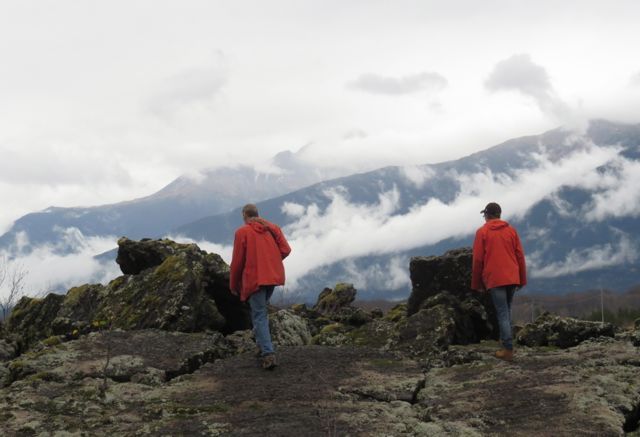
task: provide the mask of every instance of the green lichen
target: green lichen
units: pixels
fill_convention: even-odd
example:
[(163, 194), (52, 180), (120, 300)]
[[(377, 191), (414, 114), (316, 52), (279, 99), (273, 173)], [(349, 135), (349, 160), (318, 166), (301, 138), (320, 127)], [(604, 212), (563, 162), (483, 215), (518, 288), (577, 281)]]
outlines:
[(342, 323), (335, 323), (324, 326), (320, 332), (320, 335), (326, 335), (343, 332), (346, 328)]
[(407, 314), (407, 307), (406, 303), (402, 303), (395, 306), (389, 310), (387, 314), (383, 317), (383, 321), (384, 320), (396, 323), (400, 321), (405, 318), (406, 318)]
[(157, 267), (154, 273), (156, 280), (176, 282), (182, 280), (188, 272), (183, 260), (178, 256), (170, 256), (165, 259), (161, 265)]
[(335, 286), (334, 291), (337, 293), (341, 293), (351, 289), (353, 289), (353, 284), (349, 283), (337, 283)]
[(387, 342), (388, 337), (384, 335), (371, 329), (369, 325), (365, 325), (345, 334), (351, 341), (354, 345), (361, 346), (368, 346), (378, 348), (384, 346)]
[(77, 305), (82, 297), (90, 288), (90, 284), (86, 284), (81, 286), (71, 288), (67, 293), (63, 303), (63, 305), (68, 306), (73, 306)]
[(49, 347), (57, 345), (62, 343), (62, 341), (60, 337), (58, 336), (51, 336), (43, 340), (42, 341), (42, 342), (44, 345)]

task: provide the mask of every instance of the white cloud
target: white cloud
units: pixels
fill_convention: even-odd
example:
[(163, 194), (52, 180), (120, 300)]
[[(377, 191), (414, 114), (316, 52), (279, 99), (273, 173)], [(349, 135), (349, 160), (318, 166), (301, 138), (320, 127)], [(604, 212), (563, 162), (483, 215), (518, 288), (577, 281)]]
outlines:
[(423, 91), (437, 92), (445, 88), (449, 82), (441, 74), (434, 72), (423, 72), (417, 74), (400, 77), (390, 77), (369, 73), (361, 75), (355, 80), (348, 83), (348, 87), (374, 94), (391, 95), (401, 95), (412, 94)]
[(625, 235), (621, 235), (619, 241), (595, 246), (582, 250), (573, 249), (567, 254), (564, 260), (544, 265), (544, 257), (543, 253), (537, 252), (528, 255), (528, 259), (530, 274), (532, 278), (552, 278), (560, 276), (575, 274), (583, 271), (613, 266), (629, 262), (635, 262), (638, 258), (638, 249), (631, 239)]
[(300, 217), (305, 213), (305, 208), (303, 205), (292, 202), (286, 202), (281, 206), (281, 211), (285, 214), (291, 217)]
[(491, 91), (517, 91), (534, 99), (542, 112), (552, 116), (556, 119), (565, 122), (569, 117), (570, 109), (566, 103), (562, 101), (552, 85), (546, 69), (534, 63), (529, 54), (519, 54), (498, 62), (485, 82), (485, 87)]
[(411, 165), (413, 166), (406, 166), (400, 167), (400, 172), (409, 182), (413, 184), (418, 188), (420, 188), (435, 175), (435, 171), (431, 167), (423, 166)]
[[(586, 207), (585, 216), (588, 220), (597, 221), (601, 221), (609, 217), (618, 217), (627, 216), (636, 217), (640, 216), (640, 162), (619, 157), (612, 163), (613, 170), (608, 171), (603, 175), (598, 178), (596, 184), (602, 190), (593, 195), (591, 203)], [(592, 186), (594, 181), (590, 180), (588, 184)]]
[(353, 260), (349, 259), (342, 263), (342, 267), (345, 269), (346, 275), (344, 278), (340, 278), (340, 282), (348, 282), (353, 284), (358, 289), (367, 289), (374, 288), (379, 290), (384, 289), (392, 291), (403, 289), (408, 290), (410, 287), (410, 280), (409, 273), (407, 268), (408, 260), (398, 256), (393, 256), (387, 262), (379, 263), (374, 263), (364, 268), (359, 268)]
[(179, 113), (195, 106), (210, 106), (228, 81), (228, 74), (224, 62), (224, 54), (218, 53), (215, 66), (193, 67), (182, 71), (165, 80), (163, 87), (147, 100), (147, 108), (154, 114), (165, 119), (170, 119)]
[(372, 205), (350, 203), (344, 191), (339, 190), (324, 193), (332, 201), (323, 211), (315, 204), (307, 205), (305, 213), (295, 222), (284, 228), (294, 250), (286, 262), (288, 277), (294, 289), (297, 280), (313, 269), (360, 256), (388, 254), (436, 243), (448, 238), (469, 236), (482, 224), (478, 212), (488, 199), (497, 199), (505, 206), (504, 217), (523, 217), (532, 206), (556, 192), (561, 186), (574, 186), (593, 173), (595, 169), (616, 157), (618, 149), (589, 146), (560, 160), (551, 160), (542, 154), (537, 157), (538, 165), (533, 169), (520, 172), (515, 176), (497, 175), (488, 172), (457, 176), (461, 183), (461, 193), (451, 202), (447, 204), (433, 198), (425, 204), (414, 206), (407, 214), (396, 214), (400, 199), (397, 189), (381, 194), (377, 203)]
[[(71, 287), (90, 282), (105, 283), (121, 274), (118, 265), (114, 262), (102, 263), (93, 257), (116, 247), (117, 237), (85, 237), (77, 229), (71, 228), (61, 231), (67, 238), (67, 243), (75, 243), (76, 253), (65, 255), (60, 255), (56, 247), (45, 245), (34, 248), (28, 255), (20, 255), (12, 259), (9, 253), (2, 252), (2, 255), (11, 258), (13, 266), (20, 266), (26, 273), (24, 291), (26, 295), (35, 296), (51, 291), (65, 291)], [(3, 288), (0, 292), (3, 296), (8, 291)]]

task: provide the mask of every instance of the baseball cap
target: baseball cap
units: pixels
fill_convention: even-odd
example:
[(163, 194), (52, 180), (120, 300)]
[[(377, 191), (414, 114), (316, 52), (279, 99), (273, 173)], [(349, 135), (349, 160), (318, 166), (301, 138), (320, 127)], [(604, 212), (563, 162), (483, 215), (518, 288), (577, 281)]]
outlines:
[(489, 202), (486, 206), (482, 211), (480, 211), (481, 214), (485, 214), (491, 216), (500, 216), (501, 214), (501, 209), (500, 205), (494, 202)]

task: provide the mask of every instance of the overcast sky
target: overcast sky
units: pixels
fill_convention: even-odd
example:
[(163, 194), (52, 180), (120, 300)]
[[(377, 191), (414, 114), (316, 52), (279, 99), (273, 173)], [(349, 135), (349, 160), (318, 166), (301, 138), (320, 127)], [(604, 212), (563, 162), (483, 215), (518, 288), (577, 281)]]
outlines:
[(457, 158), (517, 136), (536, 134), (559, 125), (581, 126), (588, 117), (603, 117), (619, 121), (640, 122), (640, 1), (393, 1), (189, 1), (79, 1), (0, 0), (0, 232), (21, 215), (48, 207), (103, 204), (151, 194), (181, 174), (208, 167), (246, 163), (263, 166), (278, 151), (305, 148), (304, 157), (319, 164), (343, 164), (362, 170), (388, 165), (427, 163)]

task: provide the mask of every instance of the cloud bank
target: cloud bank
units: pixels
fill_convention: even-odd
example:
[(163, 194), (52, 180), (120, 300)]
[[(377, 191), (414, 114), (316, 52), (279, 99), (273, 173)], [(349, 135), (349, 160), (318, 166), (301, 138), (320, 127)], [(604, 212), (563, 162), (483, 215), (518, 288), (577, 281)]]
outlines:
[(446, 78), (440, 74), (435, 72), (423, 72), (417, 74), (400, 77), (393, 77), (383, 76), (372, 73), (363, 74), (356, 79), (347, 84), (349, 88), (367, 92), (372, 94), (391, 95), (403, 95), (412, 94), (424, 91), (436, 92), (445, 88), (448, 84)]
[(553, 278), (561, 276), (575, 274), (584, 271), (614, 266), (625, 263), (635, 262), (638, 258), (638, 249), (631, 239), (626, 234), (621, 234), (619, 241), (591, 247), (586, 249), (578, 250), (574, 249), (569, 252), (564, 260), (544, 265), (543, 253), (535, 252), (527, 256), (529, 267), (531, 278)]
[[(5, 252), (0, 253), (10, 259), (12, 266), (18, 266), (26, 272), (24, 294), (30, 296), (39, 296), (54, 291), (60, 293), (66, 292), (69, 288), (86, 283), (105, 283), (122, 274), (119, 267), (114, 261), (107, 263), (99, 262), (94, 256), (113, 249), (116, 245), (117, 237), (86, 237), (77, 228), (69, 228), (61, 230), (66, 236), (61, 244), (72, 244), (76, 252), (71, 254), (61, 255), (59, 251), (60, 246), (55, 247), (47, 245), (36, 247), (27, 255), (20, 255), (13, 257), (11, 253)], [(7, 289), (0, 290), (0, 295), (5, 296)], [(26, 241), (20, 241), (18, 245), (24, 245)]]
[[(448, 238), (472, 237), (473, 232), (482, 224), (478, 212), (488, 199), (499, 199), (510, 208), (505, 213), (505, 218), (519, 218), (524, 216), (530, 208), (542, 200), (551, 196), (561, 187), (586, 185), (597, 172), (597, 168), (613, 160), (618, 156), (619, 150), (613, 147), (598, 147), (587, 143), (584, 148), (560, 160), (544, 155), (538, 155), (536, 168), (519, 172), (513, 177), (503, 174), (494, 174), (488, 171), (465, 175), (454, 175), (461, 183), (461, 191), (451, 203), (445, 203), (433, 198), (425, 204), (414, 205), (407, 214), (397, 214), (401, 196), (396, 188), (380, 195), (378, 202), (372, 205), (351, 203), (345, 190), (336, 190), (324, 192), (331, 203), (322, 210), (317, 204), (301, 205), (288, 203), (282, 206), (282, 211), (297, 220), (283, 228), (294, 250), (286, 262), (288, 277), (294, 283), (309, 272), (337, 262), (368, 255), (392, 254), (437, 243)], [(372, 279), (376, 277), (376, 272), (371, 272)]]

